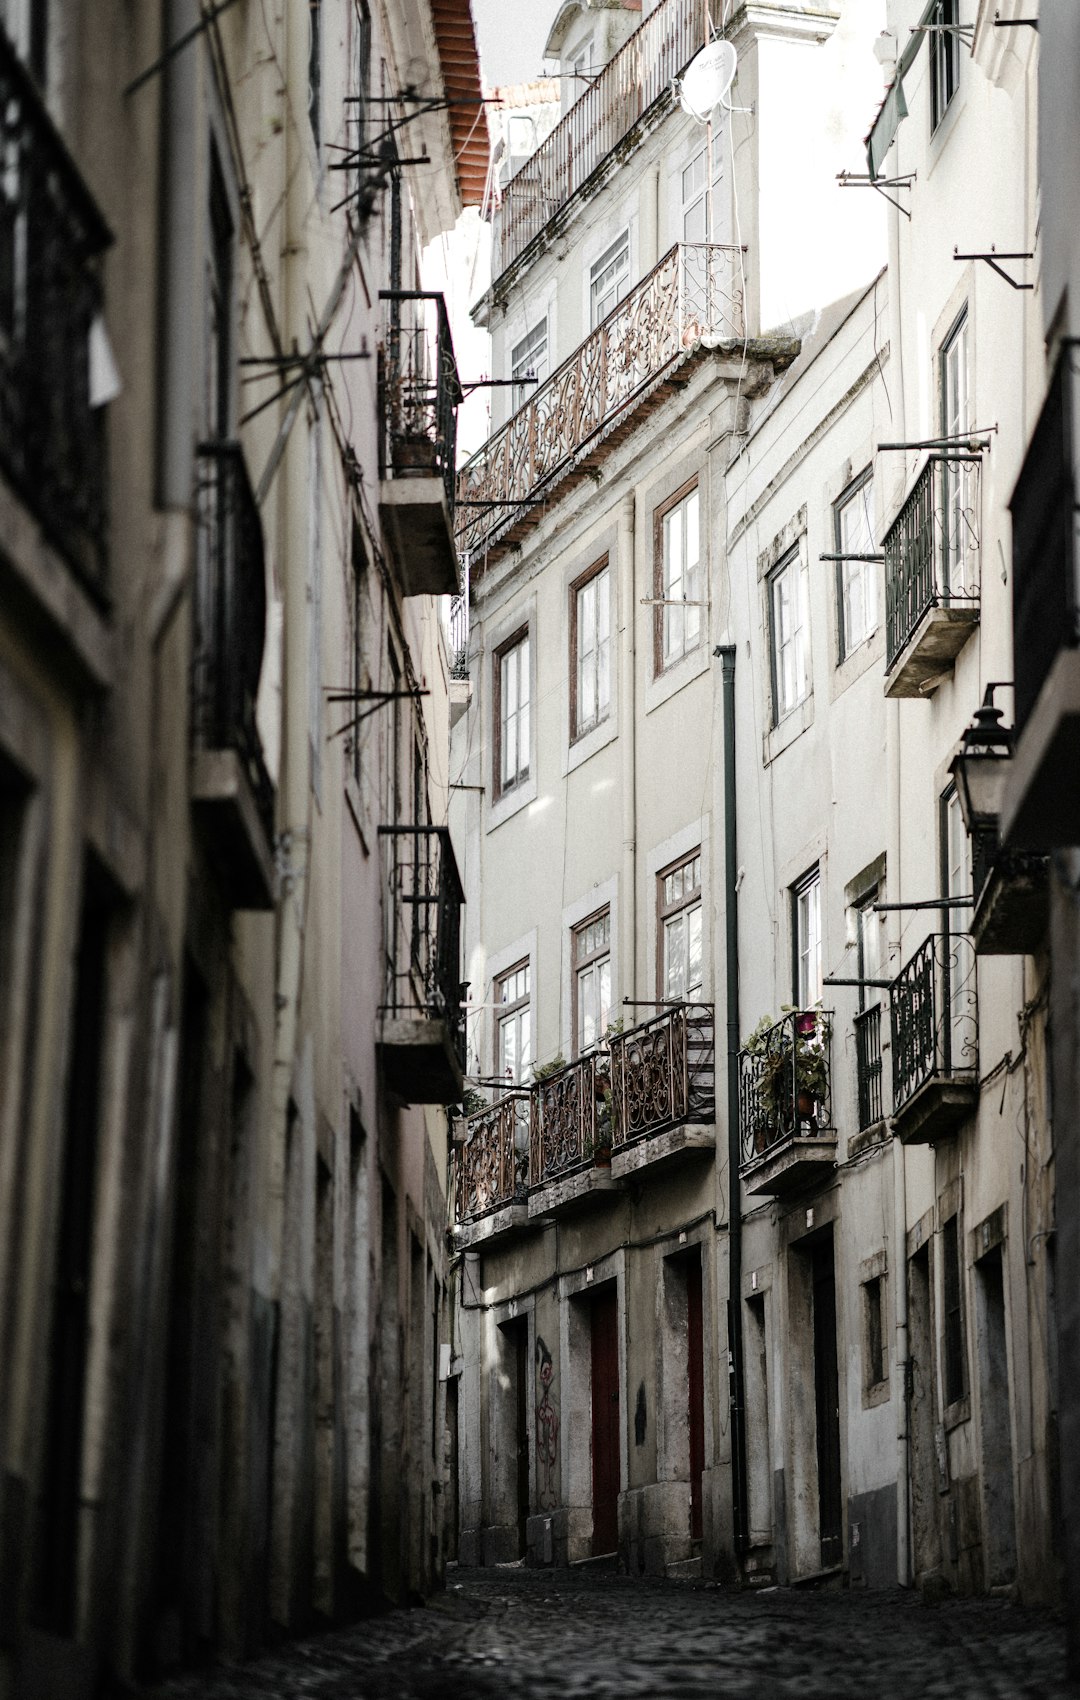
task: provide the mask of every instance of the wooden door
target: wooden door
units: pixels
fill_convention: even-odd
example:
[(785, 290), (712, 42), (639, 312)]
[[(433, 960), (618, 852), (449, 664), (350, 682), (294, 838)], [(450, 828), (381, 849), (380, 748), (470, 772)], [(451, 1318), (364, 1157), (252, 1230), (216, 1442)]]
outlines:
[(688, 1386), (689, 1402), (689, 1456), (691, 1503), (691, 1535), (694, 1540), (702, 1539), (702, 1483), (704, 1459), (703, 1289), (701, 1257), (693, 1257), (687, 1264)]
[(528, 1323), (521, 1320), (516, 1326), (514, 1333), (516, 1392), (516, 1480), (517, 1502), (518, 1557), (522, 1557), (526, 1554), (527, 1536), (527, 1521), (529, 1514), (529, 1470), (530, 1452), (528, 1344)]
[(822, 1568), (838, 1564), (842, 1558), (842, 1503), (840, 1455), (838, 1365), (836, 1331), (836, 1301), (832, 1239), (814, 1248), (813, 1255), (813, 1316), (820, 1546)]
[(620, 1440), (619, 1379), (616, 1287), (612, 1285), (595, 1294), (591, 1308), (592, 1467), (593, 1511), (592, 1553), (596, 1555), (616, 1552), (618, 1543), (618, 1499), (620, 1488)]

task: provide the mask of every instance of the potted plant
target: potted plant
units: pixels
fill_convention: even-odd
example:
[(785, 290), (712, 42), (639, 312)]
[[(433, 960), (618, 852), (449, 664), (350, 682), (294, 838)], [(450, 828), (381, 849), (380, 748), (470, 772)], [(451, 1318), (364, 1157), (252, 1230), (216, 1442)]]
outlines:
[[(764, 1120), (771, 1129), (794, 1129), (796, 1121), (818, 1121), (828, 1094), (827, 1022), (821, 1010), (803, 1011), (783, 1005), (780, 1018), (764, 1015), (743, 1044), (743, 1055), (755, 1060), (756, 1092)], [(755, 1144), (764, 1136), (764, 1129), (755, 1130)]]

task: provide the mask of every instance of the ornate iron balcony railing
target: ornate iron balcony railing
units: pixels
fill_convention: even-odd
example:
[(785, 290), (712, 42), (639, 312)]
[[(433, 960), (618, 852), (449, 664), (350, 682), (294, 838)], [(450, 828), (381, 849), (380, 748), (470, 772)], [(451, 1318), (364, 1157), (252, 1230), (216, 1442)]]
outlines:
[(931, 454), (885, 538), (887, 672), (892, 670), (928, 610), (934, 606), (978, 608), (980, 593), (979, 550), (979, 512), (980, 463), (977, 455)]
[(854, 1019), (859, 1126), (860, 1130), (872, 1127), (882, 1119), (883, 1113), (881, 1029), (881, 1004), (876, 1004), (859, 1012)]
[(451, 599), (447, 638), (449, 659), (450, 677), (459, 680), (468, 679), (468, 659), (469, 611), (467, 591)]
[(672, 83), (708, 39), (708, 21), (719, 23), (720, 0), (664, 0), (617, 52), (563, 119), (505, 186), (497, 221), (495, 274), (503, 272), (583, 184), (636, 123), (669, 91)]
[(718, 245), (676, 245), (460, 470), (457, 490), (461, 506), (456, 527), (459, 552), (479, 549), (511, 526), (522, 511), (512, 504), (525, 502), (569, 469), (585, 448), (612, 427), (669, 369), (698, 346), (712, 346), (742, 336), (744, 302), (736, 278), (740, 250)]
[(456, 1149), (456, 1220), (463, 1222), (483, 1216), (496, 1209), (525, 1199), (528, 1185), (531, 1100), (528, 1091), (515, 1091), (468, 1118), (464, 1142)]
[(197, 516), (199, 521), (192, 666), (192, 736), (195, 747), (210, 750), (232, 749), (242, 760), (267, 836), (273, 838), (275, 792), (266, 768), (256, 722), (255, 707), (262, 662), (266, 616), (266, 596), (263, 531), (241, 446), (236, 441), (202, 443), (197, 458)]
[(714, 1010), (711, 1004), (686, 1004), (673, 1007), (628, 1032), (611, 1036), (611, 1086), (614, 1112), (613, 1139), (616, 1148), (689, 1120), (711, 1121), (715, 1113), (714, 1052)]
[(7, 35), (0, 29), (0, 466), (55, 547), (98, 600), (105, 597), (107, 509), (105, 413), (91, 395), (91, 341), (103, 304), (98, 259), (113, 238)]
[(940, 934), (927, 937), (890, 987), (890, 1018), (893, 1065), (894, 1114), (900, 1110), (931, 1078), (975, 1080), (978, 1060), (978, 1021), (975, 954), (971, 939), (966, 934)]
[(532, 1087), (530, 1165), (530, 1183), (537, 1186), (593, 1160), (599, 1140), (605, 1138), (610, 1148), (610, 1092), (605, 1100), (605, 1089), (609, 1087), (609, 1058), (592, 1051), (555, 1073), (544, 1077)]
[(1016, 733), (1020, 736), (1058, 653), (1080, 644), (1080, 600), (1077, 589), (1074, 474), (1073, 463), (1078, 373), (1078, 349), (1069, 342), (1062, 351), (1042, 412), (1034, 430), (1011, 502), (1013, 541), (1013, 629)]
[(443, 480), (450, 511), (454, 513), (456, 454), (456, 408), (463, 399), (444, 296), (436, 292), (392, 290), (379, 293), (387, 305), (384, 339), (379, 351), (379, 387), (381, 423), (380, 474), (383, 479), (438, 476)]
[(740, 1108), (742, 1163), (754, 1162), (783, 1140), (826, 1132), (833, 1127), (831, 1088), (832, 1010), (790, 1011), (740, 1052)]
[(384, 825), (379, 828), (384, 855), (386, 901), (384, 907), (385, 983), (383, 1011), (392, 1016), (421, 1016), (444, 1022), (460, 1064), (463, 1068), (465, 1034), (460, 963), (460, 916), (464, 896), (448, 828), (436, 826)]

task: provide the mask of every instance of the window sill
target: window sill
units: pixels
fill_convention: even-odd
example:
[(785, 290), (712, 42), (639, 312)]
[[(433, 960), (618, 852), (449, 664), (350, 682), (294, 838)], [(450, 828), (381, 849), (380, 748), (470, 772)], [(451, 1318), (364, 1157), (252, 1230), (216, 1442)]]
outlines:
[(814, 723), (814, 699), (812, 690), (805, 699), (787, 714), (781, 722), (766, 733), (764, 741), (763, 764), (767, 766), (781, 754), (806, 730)]
[(618, 736), (617, 718), (611, 713), (608, 717), (570, 743), (565, 752), (563, 770), (564, 777), (579, 767), (600, 750), (612, 743)]
[(652, 677), (646, 685), (645, 700), (645, 712), (649, 713), (660, 706), (680, 690), (707, 671), (709, 663), (709, 643), (703, 639), (700, 645), (659, 674)]
[(864, 1386), (862, 1402), (863, 1409), (870, 1409), (888, 1403), (890, 1396), (890, 1383), (888, 1377), (869, 1386)]
[(846, 655), (833, 671), (830, 686), (830, 702), (834, 702), (861, 677), (877, 664), (883, 663), (885, 651), (884, 626), (880, 623), (874, 632)]
[(535, 774), (529, 777), (498, 797), (492, 804), (486, 825), (486, 830), (491, 832), (536, 799), (537, 793), (537, 785)]
[(965, 1395), (944, 1408), (943, 1425), (947, 1432), (970, 1420), (970, 1395)]

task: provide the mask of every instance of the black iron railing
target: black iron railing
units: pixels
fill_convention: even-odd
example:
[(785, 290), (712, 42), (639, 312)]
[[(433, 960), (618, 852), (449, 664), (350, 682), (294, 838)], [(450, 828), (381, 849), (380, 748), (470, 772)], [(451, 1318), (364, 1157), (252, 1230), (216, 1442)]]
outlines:
[(876, 1004), (857, 1013), (854, 1021), (859, 1127), (862, 1131), (881, 1121), (883, 1114), (881, 1027), (881, 1004)]
[(894, 1113), (898, 1112), (919, 1089), (932, 1079), (976, 1079), (978, 1056), (978, 1021), (975, 954), (971, 940), (965, 933), (929, 935), (890, 987), (890, 1018), (893, 1071)]
[(740, 1111), (742, 1162), (751, 1163), (785, 1140), (816, 1135), (832, 1128), (831, 1071), (832, 1011), (791, 1011), (764, 1031), (758, 1031), (740, 1054)]
[(714, 1008), (705, 1004), (681, 1004), (610, 1040), (611, 1082), (614, 1105), (613, 1141), (617, 1147), (689, 1120), (712, 1121), (714, 1114)]
[(467, 594), (463, 593), (452, 598), (449, 617), (448, 643), (450, 678), (464, 681), (469, 676), (468, 665), (469, 606)]
[(531, 1114), (530, 1094), (526, 1091), (513, 1091), (493, 1104), (471, 1115), (466, 1122), (464, 1141), (457, 1147), (455, 1205), (457, 1221), (463, 1222), (483, 1216), (496, 1209), (525, 1199), (528, 1185)]
[[(113, 238), (7, 35), (0, 29), (0, 468), (35, 515), (46, 535), (97, 600), (105, 600), (107, 492), (104, 408), (92, 393), (92, 340), (103, 302), (98, 259)], [(96, 331), (104, 347), (103, 325)]]
[(382, 478), (441, 477), (451, 513), (454, 509), (456, 469), (456, 413), (462, 394), (444, 296), (435, 292), (394, 290), (380, 292), (388, 307), (383, 339), (379, 354), (379, 383), (381, 420), (380, 473)]
[(1021, 734), (1049, 671), (1060, 651), (1080, 644), (1080, 608), (1076, 581), (1075, 496), (1073, 472), (1073, 410), (1077, 371), (1077, 350), (1069, 345), (1061, 355), (1010, 503), (1013, 526), (1013, 630), (1016, 733)]
[(977, 609), (979, 602), (979, 488), (980, 464), (977, 456), (956, 454), (931, 454), (885, 538), (887, 671), (891, 671), (928, 610), (934, 606)]
[(267, 836), (273, 837), (275, 792), (266, 767), (256, 723), (256, 701), (262, 662), (266, 617), (266, 593), (263, 531), (240, 444), (225, 441), (201, 444), (197, 455), (197, 511), (199, 523), (192, 670), (192, 739), (196, 748), (234, 751), (242, 760)]
[(448, 829), (444, 827), (384, 825), (379, 828), (384, 854), (386, 900), (384, 908), (385, 970), (384, 1011), (393, 1016), (423, 1016), (444, 1021), (460, 1063), (464, 1066), (464, 1020), (460, 958), (460, 917), (464, 896)]

